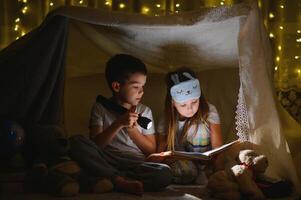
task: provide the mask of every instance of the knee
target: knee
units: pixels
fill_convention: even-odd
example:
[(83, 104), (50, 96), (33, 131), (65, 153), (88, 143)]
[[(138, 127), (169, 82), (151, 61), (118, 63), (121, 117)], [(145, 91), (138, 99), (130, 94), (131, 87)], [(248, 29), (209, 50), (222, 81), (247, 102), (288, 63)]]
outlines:
[(94, 145), (92, 141), (86, 137), (82, 135), (76, 135), (69, 138), (70, 146), (70, 152), (71, 156), (74, 156), (78, 154), (82, 154), (84, 152), (91, 151), (90, 149), (94, 147)]
[(172, 180), (172, 172), (169, 166), (165, 164), (160, 164), (159, 170), (157, 172), (153, 177), (154, 185), (154, 190), (159, 190), (163, 189), (169, 185), (171, 184)]

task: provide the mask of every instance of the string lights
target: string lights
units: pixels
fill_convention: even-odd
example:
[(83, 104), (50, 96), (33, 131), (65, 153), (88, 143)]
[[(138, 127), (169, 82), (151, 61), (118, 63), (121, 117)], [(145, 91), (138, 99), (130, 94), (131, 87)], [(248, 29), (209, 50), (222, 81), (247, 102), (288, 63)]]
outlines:
[[(289, 5), (290, 1), (281, 1), (277, 3), (273, 1), (273, 3), (267, 3), (267, 1), (258, 0), (258, 5), (262, 10), (265, 20), (271, 42), (275, 48), (275, 65), (274, 70), (283, 72), (287, 68), (295, 68), (288, 71), (296, 73), (294, 69), (300, 68), (301, 55), (288, 54), (286, 50), (289, 49), (296, 48), (298, 51), (289, 50), (293, 52), (300, 52), (301, 34), (301, 28), (300, 24), (297, 26), (287, 26), (285, 20), (285, 14), (290, 9)], [(94, 5), (94, 7), (99, 7), (99, 9), (114, 10), (122, 12), (139, 12), (145, 15), (161, 16), (167, 13), (170, 14), (176, 14), (186, 9), (190, 1), (166, 0), (159, 0), (149, 1), (137, 0), (138, 4), (134, 5), (136, 1), (108, 0), (94, 0), (95, 2), (93, 5), (93, 0), (69, 0), (73, 6), (85, 6)], [(12, 19), (11, 28), (11, 33), (13, 33), (15, 40), (26, 34), (29, 30), (25, 30), (26, 21), (26, 17), (31, 11), (31, 7), (28, 0), (13, 0), (17, 3), (18, 11)], [(205, 0), (202, 5), (205, 7), (226, 6), (241, 2), (242, 1), (226, 0)], [(57, 0), (48, 0), (46, 5), (50, 8), (46, 11), (53, 9), (58, 6)], [(286, 42), (288, 32), (290, 36), (291, 43)], [(293, 65), (283, 64), (283, 62), (289, 63), (292, 61), (297, 63)], [(199, 9), (199, 4), (193, 8), (190, 5), (190, 9)], [(61, 5), (66, 4), (67, 0), (61, 0)], [(139, 9), (130, 9), (133, 7), (138, 5)], [(166, 5), (168, 1), (170, 5)], [(289, 48), (286, 46), (290, 45)]]
[(27, 0), (18, 0), (18, 4), (20, 7), (20, 13), (17, 13), (17, 17), (15, 17), (14, 22), (13, 29), (16, 35), (15, 39), (18, 40), (20, 37), (25, 35), (26, 33), (22, 24), (22, 17), (28, 13), (29, 9), (28, 3)]

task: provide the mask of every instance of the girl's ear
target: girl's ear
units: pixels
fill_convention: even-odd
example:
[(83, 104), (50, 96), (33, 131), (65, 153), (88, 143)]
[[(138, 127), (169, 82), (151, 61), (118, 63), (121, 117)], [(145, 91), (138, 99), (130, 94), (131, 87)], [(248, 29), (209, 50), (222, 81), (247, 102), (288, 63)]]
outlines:
[(115, 92), (119, 92), (120, 90), (120, 83), (116, 81), (114, 81), (113, 83), (112, 81), (111, 87), (112, 85), (112, 90)]

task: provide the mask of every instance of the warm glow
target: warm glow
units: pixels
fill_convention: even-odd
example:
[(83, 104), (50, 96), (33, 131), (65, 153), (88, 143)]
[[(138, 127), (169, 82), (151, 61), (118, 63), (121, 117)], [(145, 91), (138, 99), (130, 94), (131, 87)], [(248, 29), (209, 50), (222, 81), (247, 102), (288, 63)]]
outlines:
[(280, 52), (282, 48), (280, 44), (278, 47), (277, 47)]
[(20, 37), (16, 37), (16, 40), (20, 39), (18, 38)]
[(20, 22), (20, 18), (16, 18), (15, 21), (16, 23)]
[(146, 14), (151, 10), (147, 7), (143, 7), (142, 9), (142, 13)]
[(276, 65), (274, 69), (276, 72), (278, 69), (278, 67)]
[(224, 2), (220, 2), (220, 5), (224, 5)]
[(53, 2), (51, 2), (48, 4), (52, 7), (54, 5)]
[(175, 6), (178, 8), (179, 6), (180, 8), (180, 4), (178, 2)]
[(284, 6), (285, 5), (280, 5), (280, 9), (281, 7), (283, 10)]
[(279, 26), (279, 27), (282, 31), (284, 28), (283, 26)]
[(22, 9), (22, 13), (25, 14), (26, 14), (26, 13), (28, 9), (28, 7), (26, 6)]
[(83, 4), (83, 0), (80, 0), (79, 3), (82, 4)]
[(271, 19), (275, 17), (273, 13), (269, 13), (269, 18)]
[(105, 5), (110, 6), (111, 5), (109, 1), (107, 1), (106, 0)]
[(298, 59), (300, 58), (300, 56), (296, 56), (293, 58)]
[(270, 38), (274, 38), (274, 34), (272, 33), (270, 33), (269, 36)]
[(24, 36), (26, 34), (24, 30), (22, 30), (21, 35)]
[(19, 25), (15, 25), (14, 30), (17, 31), (18, 31), (19, 27)]
[(298, 68), (297, 73), (300, 74), (301, 72), (300, 68), (299, 70)]
[(296, 40), (299, 44), (301, 42), (301, 38), (297, 38)]
[(119, 8), (123, 9), (124, 7), (125, 9), (125, 4), (121, 3), (119, 4)]
[(297, 30), (297, 33), (301, 33), (301, 30)]
[(156, 4), (156, 7), (159, 8), (162, 6), (160, 4)]
[(280, 57), (278, 55), (276, 58), (277, 63), (278, 62), (280, 61)]
[(21, 2), (26, 3), (27, 3), (27, 0), (24, 0)]
[(262, 2), (260, 1), (258, 1), (258, 7), (261, 8), (262, 6)]

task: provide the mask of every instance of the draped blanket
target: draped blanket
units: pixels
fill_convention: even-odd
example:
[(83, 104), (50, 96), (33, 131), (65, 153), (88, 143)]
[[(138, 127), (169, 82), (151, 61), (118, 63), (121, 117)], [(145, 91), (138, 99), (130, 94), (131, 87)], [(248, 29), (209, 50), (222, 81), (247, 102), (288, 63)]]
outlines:
[[(63, 7), (49, 14), (41, 25), (0, 52), (0, 119), (16, 119), (26, 126), (37, 123), (56, 124), (63, 124), (64, 78), (79, 77), (104, 72), (104, 62), (112, 55), (116, 53), (127, 53), (135, 55), (144, 61), (149, 67), (150, 73), (163, 73), (180, 66), (188, 66), (197, 71), (206, 71), (235, 68), (239, 70), (239, 88), (235, 115), (236, 133), (242, 140), (246, 140), (259, 145), (260, 150), (268, 156), (270, 163), (268, 170), (268, 175), (280, 178), (289, 178), (299, 188), (299, 181), (285, 137), (285, 128), (281, 123), (272, 85), (272, 60), (271, 51), (267, 35), (256, 2), (238, 4), (231, 7), (221, 7), (205, 9), (176, 15), (155, 17), (132, 14), (99, 12), (99, 10), (77, 7)], [(301, 132), (300, 126), (296, 125), (295, 130)], [(85, 49), (85, 44), (89, 44), (90, 50)], [(212, 85), (210, 90), (214, 90), (217, 85)]]

